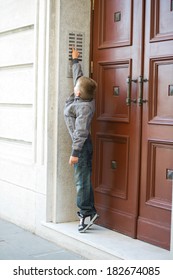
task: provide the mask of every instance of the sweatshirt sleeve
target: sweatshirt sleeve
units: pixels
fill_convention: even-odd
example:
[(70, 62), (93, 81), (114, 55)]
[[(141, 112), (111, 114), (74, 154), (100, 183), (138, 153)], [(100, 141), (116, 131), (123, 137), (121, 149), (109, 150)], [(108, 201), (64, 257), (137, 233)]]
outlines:
[(72, 65), (73, 79), (74, 86), (75, 86), (78, 78), (82, 76), (83, 76), (83, 72), (81, 66), (81, 65), (78, 60), (79, 59), (73, 59), (72, 61)]

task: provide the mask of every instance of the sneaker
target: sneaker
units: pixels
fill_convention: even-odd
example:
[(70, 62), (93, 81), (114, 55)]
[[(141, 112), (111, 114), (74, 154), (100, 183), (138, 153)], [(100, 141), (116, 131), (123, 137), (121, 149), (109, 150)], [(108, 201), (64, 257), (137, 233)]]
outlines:
[[(94, 221), (100, 216), (96, 213), (95, 213), (91, 215), (84, 216), (78, 212), (78, 216), (80, 217), (80, 222), (79, 229), (81, 230), (78, 230), (82, 233), (83, 233), (89, 228), (93, 225)], [(84, 221), (86, 217), (90, 217), (90, 222), (88, 224), (84, 224)]]

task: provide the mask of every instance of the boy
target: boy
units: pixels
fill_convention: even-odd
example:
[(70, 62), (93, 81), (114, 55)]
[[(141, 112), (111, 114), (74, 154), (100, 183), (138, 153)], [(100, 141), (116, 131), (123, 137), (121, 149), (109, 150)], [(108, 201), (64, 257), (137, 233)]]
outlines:
[[(78, 61), (79, 53), (76, 49), (72, 49), (72, 65), (74, 88), (74, 92), (66, 101), (64, 112), (65, 121), (70, 135), (72, 140), (72, 152), (69, 160), (69, 164), (74, 166), (74, 175), (77, 193), (77, 205), (80, 210), (77, 214), (80, 220), (80, 223), (78, 227), (79, 232), (84, 232), (92, 225), (95, 220), (99, 217), (94, 206), (94, 197), (91, 180), (92, 166), (92, 145), (90, 131), (90, 126), (95, 110), (95, 102), (94, 98), (97, 85), (95, 81), (87, 77), (84, 77), (82, 71), (81, 66)], [(85, 218), (90, 216), (90, 222), (87, 224), (85, 224)]]

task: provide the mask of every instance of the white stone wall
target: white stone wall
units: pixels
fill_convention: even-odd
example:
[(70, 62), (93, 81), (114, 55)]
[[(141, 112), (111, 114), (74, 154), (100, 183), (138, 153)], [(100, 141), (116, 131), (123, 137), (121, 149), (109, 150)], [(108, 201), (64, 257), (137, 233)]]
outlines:
[(34, 36), (36, 9), (35, 1), (19, 0), (15, 1), (9, 0), (5, 1), (1, 0), (0, 5), (0, 70), (0, 159), (0, 215), (18, 224), (24, 224), (27, 217), (27, 227), (32, 229), (35, 225), (35, 218), (33, 214), (35, 210), (35, 203), (34, 164), (34, 117), (34, 65), (35, 53)]
[(34, 231), (38, 220), (46, 219), (46, 151), (45, 147), (46, 143), (46, 130), (45, 105), (46, 101), (45, 78), (46, 67), (45, 63), (46, 27), (46, 13), (45, 0), (5, 0), (7, 1), (0, 0), (0, 95), (0, 188), (0, 217), (4, 218), (24, 227)]

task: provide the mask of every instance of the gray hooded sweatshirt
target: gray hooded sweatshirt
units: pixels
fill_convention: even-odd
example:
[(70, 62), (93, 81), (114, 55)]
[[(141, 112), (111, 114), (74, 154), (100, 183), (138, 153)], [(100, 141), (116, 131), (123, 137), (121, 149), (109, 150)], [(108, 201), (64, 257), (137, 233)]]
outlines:
[[(78, 157), (81, 150), (87, 138), (90, 138), (90, 131), (91, 121), (93, 117), (95, 110), (95, 101), (94, 99), (90, 100), (83, 100), (83, 99), (79, 97), (75, 97), (74, 93), (72, 93), (72, 94), (66, 101), (64, 111), (64, 116), (66, 124), (67, 127), (72, 140), (72, 151), (71, 155), (77, 157)], [(75, 87), (76, 82), (79, 77), (83, 76), (83, 72), (82, 71), (81, 66), (78, 62), (78, 59), (74, 59), (73, 62), (72, 68), (73, 74), (73, 82)]]

